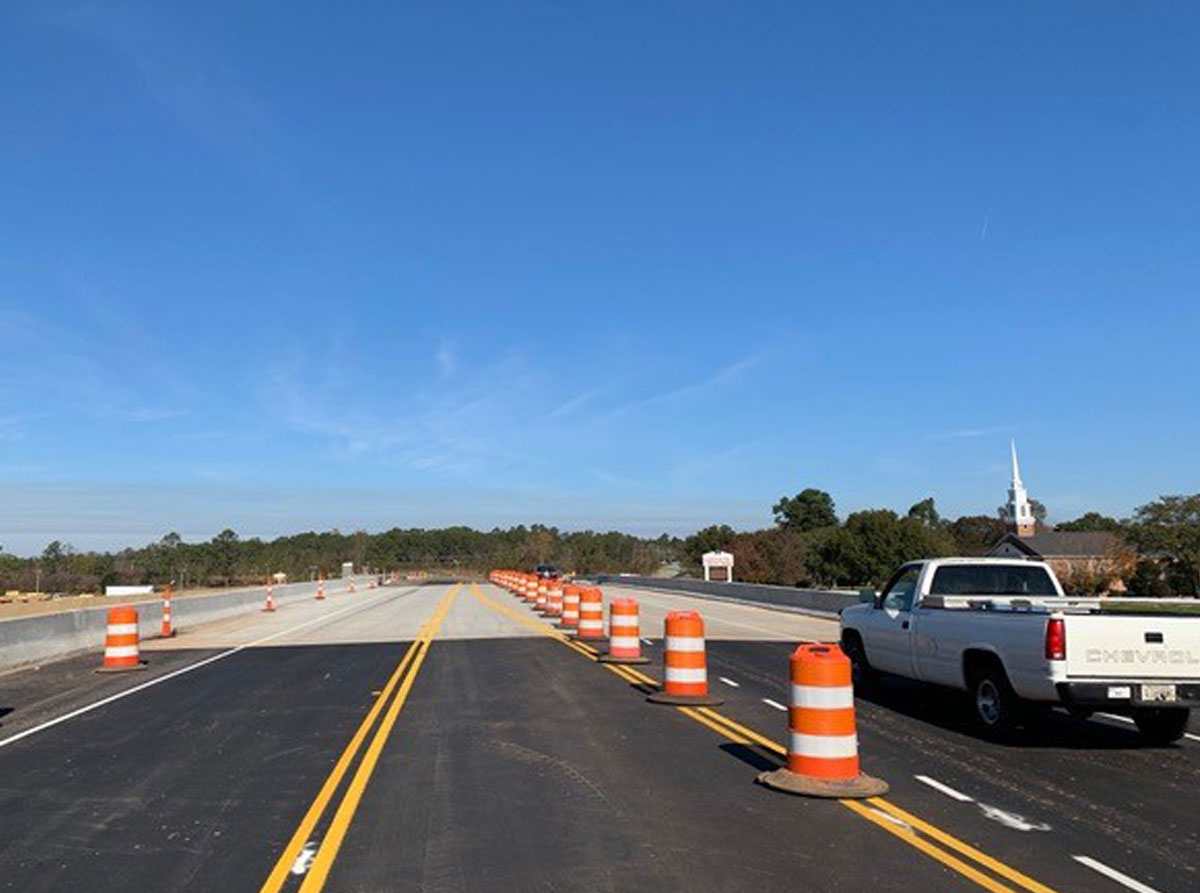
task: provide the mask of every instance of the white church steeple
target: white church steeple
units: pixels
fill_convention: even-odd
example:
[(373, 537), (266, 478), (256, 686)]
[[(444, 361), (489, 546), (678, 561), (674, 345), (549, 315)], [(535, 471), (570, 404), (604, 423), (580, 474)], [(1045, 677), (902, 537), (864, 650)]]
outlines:
[(1012, 479), (1008, 493), (1007, 514), (1007, 520), (1010, 530), (1021, 537), (1033, 536), (1036, 532), (1036, 521), (1021, 478), (1014, 438), (1011, 445)]

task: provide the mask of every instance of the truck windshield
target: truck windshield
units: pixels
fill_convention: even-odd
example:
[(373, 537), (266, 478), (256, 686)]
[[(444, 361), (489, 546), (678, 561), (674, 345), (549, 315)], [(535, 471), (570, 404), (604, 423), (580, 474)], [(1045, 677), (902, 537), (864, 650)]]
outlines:
[(935, 573), (931, 588), (931, 595), (1053, 596), (1058, 594), (1050, 577), (1045, 568), (1036, 566), (1002, 565), (948, 565), (939, 567)]

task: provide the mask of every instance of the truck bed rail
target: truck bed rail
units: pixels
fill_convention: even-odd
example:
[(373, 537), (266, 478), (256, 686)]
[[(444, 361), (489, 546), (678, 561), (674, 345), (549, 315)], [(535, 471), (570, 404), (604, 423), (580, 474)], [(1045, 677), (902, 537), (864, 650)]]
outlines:
[[(972, 610), (1011, 613), (1026, 613), (1045, 614), (1053, 612), (1072, 613), (1102, 613), (1106, 607), (1116, 607), (1122, 610), (1145, 607), (1147, 614), (1159, 613), (1155, 608), (1174, 606), (1189, 606), (1200, 610), (1200, 600), (1188, 598), (1132, 599), (1120, 597), (1028, 596), (938, 595), (927, 595), (920, 601), (923, 607), (948, 610)], [(1168, 610), (1160, 613), (1173, 613)]]

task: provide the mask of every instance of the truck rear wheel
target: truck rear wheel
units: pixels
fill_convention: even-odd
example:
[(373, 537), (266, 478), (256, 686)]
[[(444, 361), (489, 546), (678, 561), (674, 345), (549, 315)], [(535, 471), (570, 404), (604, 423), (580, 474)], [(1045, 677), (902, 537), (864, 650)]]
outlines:
[(855, 690), (861, 692), (868, 691), (876, 679), (876, 673), (869, 664), (862, 641), (858, 634), (850, 632), (845, 635), (841, 643), (841, 648), (851, 662), (851, 672), (852, 684)]
[(968, 688), (971, 699), (975, 724), (984, 735), (994, 740), (1002, 740), (1010, 736), (1017, 726), (1022, 712), (1020, 700), (1013, 690), (1001, 665), (996, 660), (980, 660), (971, 667)]
[(1138, 708), (1133, 711), (1132, 717), (1140, 733), (1148, 740), (1156, 744), (1168, 744), (1177, 741), (1184, 736), (1190, 716), (1190, 710), (1186, 708)]

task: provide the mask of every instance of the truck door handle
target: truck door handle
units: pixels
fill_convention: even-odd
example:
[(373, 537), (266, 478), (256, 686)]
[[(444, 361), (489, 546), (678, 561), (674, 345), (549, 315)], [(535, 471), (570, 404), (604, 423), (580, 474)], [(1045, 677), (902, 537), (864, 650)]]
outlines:
[(902, 629), (906, 630), (909, 629), (910, 625), (910, 621), (905, 619), (902, 623)]

